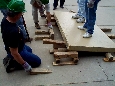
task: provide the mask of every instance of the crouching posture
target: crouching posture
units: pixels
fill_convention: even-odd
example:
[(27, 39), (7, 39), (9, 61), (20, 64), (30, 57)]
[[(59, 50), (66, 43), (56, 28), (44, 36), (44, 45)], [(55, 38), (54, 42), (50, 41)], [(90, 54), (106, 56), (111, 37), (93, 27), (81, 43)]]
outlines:
[(6, 72), (8, 73), (12, 71), (12, 69), (14, 70), (19, 68), (16, 67), (24, 68), (26, 72), (30, 72), (33, 66), (34, 67), (38, 67), (41, 63), (41, 59), (36, 55), (32, 53), (32, 49), (29, 46), (25, 45), (23, 34), (21, 29), (20, 31), (19, 25), (18, 27), (16, 23), (17, 22), (25, 11), (25, 3), (21, 0), (11, 0), (8, 5), (7, 8), (8, 6), (8, 11), (7, 16), (2, 19), (1, 25), (1, 29), (2, 37), (5, 47), (5, 49), (7, 53), (7, 57), (6, 58), (5, 57), (3, 61), (5, 68), (6, 66)]
[(40, 27), (38, 23), (39, 22), (38, 19), (38, 9), (44, 8), (43, 7), (44, 4), (45, 6), (46, 14), (48, 22), (47, 24), (48, 28), (53, 28), (51, 24), (51, 20), (50, 7), (49, 0), (31, 0), (30, 4), (32, 5), (32, 12), (33, 18), (35, 25), (36, 28), (39, 29), (40, 29)]

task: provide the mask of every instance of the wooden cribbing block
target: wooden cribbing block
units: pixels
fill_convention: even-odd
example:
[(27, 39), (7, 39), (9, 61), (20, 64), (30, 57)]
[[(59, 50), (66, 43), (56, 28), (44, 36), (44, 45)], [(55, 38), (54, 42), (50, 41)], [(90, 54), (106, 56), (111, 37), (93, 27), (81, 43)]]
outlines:
[(57, 66), (70, 65), (77, 65), (77, 63), (72, 62), (74, 61), (69, 61), (67, 62), (61, 62), (59, 63), (53, 62), (53, 66)]
[(106, 58), (102, 59), (106, 62), (114, 62), (115, 61), (115, 57), (112, 56), (111, 53), (106, 53), (105, 57), (106, 55)]
[(65, 44), (65, 42), (63, 41), (56, 40), (48, 39), (43, 39), (43, 44)]
[(55, 49), (62, 48), (66, 48), (66, 45), (64, 44), (53, 44), (53, 48)]
[(74, 51), (70, 51), (72, 52), (54, 52), (54, 57), (57, 58), (78, 58), (78, 52)]
[(54, 39), (54, 33), (53, 29), (49, 29), (50, 38), (53, 39)]
[(50, 36), (48, 35), (36, 35), (35, 38), (35, 42), (36, 40), (47, 39), (45, 38), (49, 39), (48, 38), (50, 39)]
[(110, 28), (99, 28), (104, 32), (111, 32), (112, 29)]
[(31, 73), (30, 71), (30, 75), (34, 75), (41, 74), (45, 74), (52, 73), (52, 71), (48, 69), (40, 68), (32, 68)]
[(115, 39), (115, 34), (107, 34), (107, 36), (111, 39)]
[(44, 34), (49, 34), (49, 31), (47, 30), (36, 30), (35, 33), (35, 35)]
[(67, 48), (60, 48), (56, 49), (50, 49), (49, 53), (50, 51), (50, 54), (54, 54), (54, 52), (67, 52), (68, 51)]

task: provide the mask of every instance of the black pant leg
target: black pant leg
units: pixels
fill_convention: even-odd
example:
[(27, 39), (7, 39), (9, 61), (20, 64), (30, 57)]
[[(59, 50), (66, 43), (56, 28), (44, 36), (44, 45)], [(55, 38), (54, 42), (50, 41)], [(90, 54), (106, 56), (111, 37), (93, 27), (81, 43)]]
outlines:
[(65, 0), (60, 0), (60, 8), (62, 6), (63, 7)]
[(56, 8), (58, 4), (58, 0), (54, 0), (53, 6), (55, 7), (53, 8)]

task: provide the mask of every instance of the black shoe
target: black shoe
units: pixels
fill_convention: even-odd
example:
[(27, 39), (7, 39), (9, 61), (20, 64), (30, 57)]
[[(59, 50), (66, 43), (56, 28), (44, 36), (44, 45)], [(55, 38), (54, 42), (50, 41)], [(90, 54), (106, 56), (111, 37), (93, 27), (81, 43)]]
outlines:
[(61, 6), (59, 7), (63, 9), (65, 7)]
[(44, 14), (40, 16), (46, 18), (46, 15)]
[(35, 23), (36, 30), (37, 29), (41, 29), (39, 24), (37, 23)]
[(58, 8), (54, 7), (53, 10), (56, 10)]
[(7, 56), (3, 59), (3, 63), (6, 69), (6, 72), (9, 73), (15, 70), (15, 66), (12, 58), (11, 58)]

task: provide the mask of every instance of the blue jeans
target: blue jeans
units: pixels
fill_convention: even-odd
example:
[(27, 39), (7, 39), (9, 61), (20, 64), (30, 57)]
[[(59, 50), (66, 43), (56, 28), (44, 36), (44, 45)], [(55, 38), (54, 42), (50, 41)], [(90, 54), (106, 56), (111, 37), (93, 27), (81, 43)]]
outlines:
[(85, 0), (77, 0), (78, 6), (78, 10), (77, 14), (81, 16), (82, 17), (86, 18), (85, 7)]
[[(17, 22), (18, 27), (19, 26), (23, 33), (24, 38), (26, 39), (27, 38), (27, 34), (25, 30), (25, 28), (23, 24), (23, 21), (22, 16)], [(2, 12), (5, 17), (7, 16), (7, 14), (8, 10), (6, 9), (0, 9), (1, 10), (1, 14)]]
[(94, 7), (92, 8), (88, 8), (87, 5), (88, 0), (86, 0), (85, 3), (85, 7), (86, 17), (86, 21), (83, 27), (86, 28), (87, 28), (87, 32), (91, 34), (95, 33), (94, 32), (94, 27), (96, 19), (96, 14), (97, 6), (99, 1), (95, 1), (94, 3)]
[[(19, 52), (19, 53), (23, 59), (24, 60), (30, 64), (33, 68), (36, 67), (38, 67), (41, 63), (41, 59), (36, 55), (32, 53), (32, 49), (28, 46), (26, 44), (21, 52)], [(12, 58), (15, 58), (9, 53), (8, 52), (8, 56)]]

